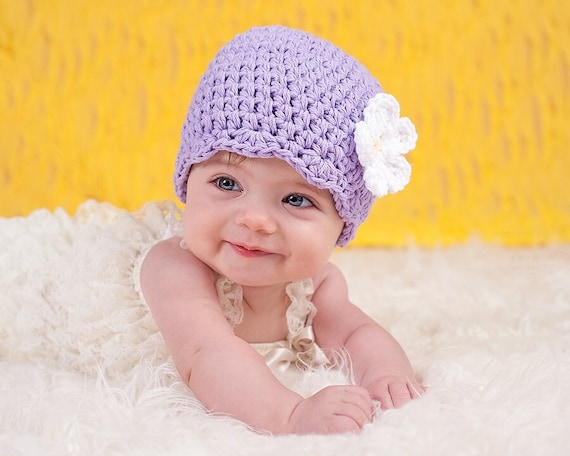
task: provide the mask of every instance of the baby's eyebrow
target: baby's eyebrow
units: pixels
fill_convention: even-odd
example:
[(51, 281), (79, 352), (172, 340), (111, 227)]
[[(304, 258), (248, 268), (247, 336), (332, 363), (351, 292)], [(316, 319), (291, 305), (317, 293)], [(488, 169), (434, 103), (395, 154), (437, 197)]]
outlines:
[(238, 166), (248, 158), (237, 154), (225, 151), (220, 151), (211, 157), (202, 164), (205, 165), (224, 165), (229, 167), (234, 166)]

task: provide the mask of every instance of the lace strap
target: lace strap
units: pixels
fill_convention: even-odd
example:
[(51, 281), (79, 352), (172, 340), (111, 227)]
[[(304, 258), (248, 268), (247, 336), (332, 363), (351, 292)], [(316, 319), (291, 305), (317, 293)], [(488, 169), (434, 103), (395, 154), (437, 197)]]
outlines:
[(233, 328), (238, 325), (243, 321), (244, 314), (243, 303), (243, 292), (241, 286), (224, 277), (219, 277), (216, 282), (216, 287), (219, 301), (226, 319), (231, 326)]
[(317, 312), (316, 306), (308, 299), (313, 294), (314, 290), (312, 279), (310, 278), (304, 280), (293, 282), (287, 285), (286, 292), (291, 300), (291, 303), (286, 312), (286, 316), (288, 328), (293, 337), (298, 335), (306, 327), (312, 325), (313, 319)]

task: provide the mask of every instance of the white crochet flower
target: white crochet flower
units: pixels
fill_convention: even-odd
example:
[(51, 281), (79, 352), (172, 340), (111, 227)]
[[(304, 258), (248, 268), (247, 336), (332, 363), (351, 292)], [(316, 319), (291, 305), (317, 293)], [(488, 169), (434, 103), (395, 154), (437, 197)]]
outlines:
[(406, 117), (400, 119), (400, 109), (397, 100), (390, 94), (380, 93), (370, 99), (364, 111), (364, 119), (355, 125), (355, 137), (356, 149), (359, 160), (364, 168), (364, 179), (366, 187), (378, 198), (402, 190), (409, 182), (412, 168), (403, 155), (415, 147), (417, 136), (413, 123)]

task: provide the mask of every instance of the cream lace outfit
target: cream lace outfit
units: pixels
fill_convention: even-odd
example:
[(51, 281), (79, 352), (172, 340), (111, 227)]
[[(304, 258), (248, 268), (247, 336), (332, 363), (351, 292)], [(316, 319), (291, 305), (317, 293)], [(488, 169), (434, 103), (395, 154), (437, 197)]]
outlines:
[[(309, 298), (315, 292), (311, 278), (303, 280), (292, 282), (286, 286), (286, 292), (291, 301), (286, 313), (288, 332), (287, 339), (266, 343), (254, 343), (250, 344), (265, 360), (267, 364), (272, 370), (276, 369), (284, 371), (293, 365), (301, 369), (316, 368), (327, 365), (330, 361), (316, 342), (312, 326), (312, 322), (317, 310)], [(243, 308), (243, 293), (240, 285), (232, 282), (227, 278), (219, 277), (216, 284), (220, 305), (229, 324), (234, 327), (242, 322), (244, 313)]]

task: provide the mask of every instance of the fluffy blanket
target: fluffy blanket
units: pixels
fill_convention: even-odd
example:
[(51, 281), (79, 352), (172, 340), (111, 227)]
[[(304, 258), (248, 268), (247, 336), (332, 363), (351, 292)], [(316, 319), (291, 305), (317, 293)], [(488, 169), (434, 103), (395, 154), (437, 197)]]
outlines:
[[(177, 231), (180, 218), (173, 204), (150, 203), (134, 214), (92, 200), (81, 206), (75, 215), (40, 210), (24, 218), (0, 219), (0, 455), (91, 455), (232, 455), (429, 454), (566, 455), (570, 444), (570, 245), (523, 249), (492, 246), (473, 241), (462, 247), (426, 249), (345, 249), (334, 253), (333, 259), (347, 275), (353, 301), (389, 329), (404, 346), (428, 391), (424, 397), (398, 410), (381, 413), (359, 434), (324, 436), (273, 436), (257, 434), (238, 422), (206, 412), (179, 379), (139, 291), (136, 278), (138, 263), (149, 245)], [(298, 374), (282, 380), (304, 394), (343, 379), (340, 372), (318, 371)]]

